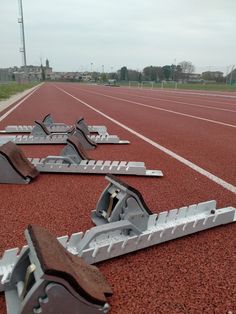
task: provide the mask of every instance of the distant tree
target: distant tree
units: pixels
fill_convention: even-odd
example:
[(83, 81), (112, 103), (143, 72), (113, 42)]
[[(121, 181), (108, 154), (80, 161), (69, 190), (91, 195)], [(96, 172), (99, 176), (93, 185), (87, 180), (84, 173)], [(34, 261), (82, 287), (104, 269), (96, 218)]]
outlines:
[(179, 63), (180, 68), (181, 66), (182, 72), (182, 73), (189, 74), (193, 73), (195, 70), (195, 68), (193, 64), (191, 63), (193, 62), (187, 61), (183, 61)]
[(143, 71), (143, 75), (142, 79), (145, 81), (149, 81), (150, 79), (151, 66), (148, 66), (144, 68)]
[(142, 72), (139, 72), (138, 80), (141, 84), (142, 78)]
[(128, 70), (126, 66), (123, 66), (120, 70), (120, 80), (127, 81), (128, 79)]
[(171, 80), (172, 78), (172, 70), (170, 65), (166, 65), (162, 67), (164, 78), (166, 80)]
[(128, 69), (128, 77), (130, 81), (138, 81), (139, 79), (139, 73), (140, 75), (139, 71), (130, 69)]
[(116, 74), (118, 73), (113, 72), (109, 73), (109, 79), (113, 79), (118, 80), (118, 75)]
[(163, 68), (160, 66), (155, 67), (156, 69), (156, 81), (158, 82), (163, 80), (164, 78)]
[(101, 81), (103, 82), (107, 81), (107, 77), (106, 73), (102, 73), (101, 76)]
[(41, 80), (44, 81), (45, 81), (46, 75), (45, 74), (45, 70), (42, 64), (41, 65)]
[(153, 66), (148, 66), (143, 69), (143, 80), (146, 81), (156, 81), (157, 79), (157, 67)]
[(175, 79), (173, 80), (177, 81), (181, 79), (182, 77), (182, 69), (180, 65), (178, 65), (176, 66), (175, 75)]

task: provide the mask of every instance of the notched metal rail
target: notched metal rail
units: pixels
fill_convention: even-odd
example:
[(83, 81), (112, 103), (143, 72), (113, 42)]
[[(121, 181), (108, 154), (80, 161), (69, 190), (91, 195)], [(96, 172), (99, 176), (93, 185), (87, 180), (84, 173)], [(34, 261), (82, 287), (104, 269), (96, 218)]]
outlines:
[(147, 170), (145, 164), (142, 162), (113, 161), (93, 160), (81, 160), (79, 164), (70, 163), (63, 163), (64, 159), (60, 159), (60, 157), (53, 157), (41, 158), (28, 158), (29, 161), (36, 167), (39, 172), (64, 173), (76, 173), (99, 174), (106, 174), (108, 173), (124, 175), (152, 176), (160, 177), (164, 175), (161, 170)]
[(107, 161), (99, 160), (90, 160), (80, 143), (79, 139), (75, 136), (71, 136), (68, 140), (66, 146), (62, 151), (60, 156), (49, 156), (45, 158), (29, 158), (29, 161), (36, 167), (38, 171), (42, 172), (67, 173), (76, 173), (99, 174), (106, 174), (108, 173), (126, 175), (151, 176), (159, 177), (163, 175), (162, 171), (158, 170), (147, 170), (144, 162), (113, 161), (105, 160)]

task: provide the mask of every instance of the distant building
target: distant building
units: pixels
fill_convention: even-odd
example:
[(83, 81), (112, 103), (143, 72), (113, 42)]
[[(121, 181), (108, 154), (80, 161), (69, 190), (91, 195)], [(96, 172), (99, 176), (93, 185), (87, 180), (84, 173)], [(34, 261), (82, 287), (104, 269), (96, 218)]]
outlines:
[(188, 82), (197, 83), (201, 82), (202, 80), (202, 75), (197, 73), (189, 73), (188, 76)]
[[(44, 67), (43, 65), (39, 66), (31, 65), (27, 65), (26, 68), (24, 66), (18, 67), (16, 66), (8, 68), (0, 69), (0, 81), (5, 81), (3, 82), (12, 81), (20, 82), (31, 81), (39, 81), (45, 79), (49, 79), (50, 81), (53, 71), (52, 67), (50, 67), (49, 62), (50, 61), (46, 60), (46, 64)], [(43, 77), (43, 71), (44, 72), (44, 76), (46, 77)]]
[(219, 71), (207, 71), (202, 73), (202, 77), (204, 80), (215, 81), (223, 81), (224, 77), (223, 72)]
[(12, 81), (13, 79), (13, 74), (10, 70), (9, 68), (1, 68), (0, 71), (0, 82), (5, 82)]

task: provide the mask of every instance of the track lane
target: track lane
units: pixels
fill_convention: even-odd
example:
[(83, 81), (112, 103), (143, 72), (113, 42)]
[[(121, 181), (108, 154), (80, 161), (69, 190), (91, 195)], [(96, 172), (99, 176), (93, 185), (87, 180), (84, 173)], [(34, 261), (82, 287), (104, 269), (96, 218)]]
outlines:
[[(183, 92), (180, 90), (173, 90), (157, 88), (158, 89), (131, 87), (126, 86), (121, 86), (116, 89), (126, 93), (137, 93), (144, 96), (158, 97), (158, 96), (166, 98), (174, 99), (178, 98), (179, 99), (195, 101), (200, 104), (207, 102), (209, 107), (211, 103), (213, 107), (217, 105), (214, 104), (220, 104), (220, 107), (224, 106), (226, 109), (230, 109), (235, 110), (236, 104), (236, 92), (231, 95), (229, 92), (224, 95), (218, 94), (220, 95), (207, 93), (202, 94), (202, 93)], [(103, 89), (108, 91), (115, 88), (103, 85), (93, 85), (93, 88), (99, 90)], [(76, 84), (77, 83), (71, 83)], [(89, 86), (89, 84), (86, 85)]]
[(236, 110), (234, 111), (217, 110), (204, 107), (205, 108), (200, 107), (187, 103), (159, 99), (147, 96), (141, 96), (134, 94), (128, 94), (120, 92), (115, 89), (115, 91), (93, 91), (90, 89), (81, 87), (81, 90), (90, 92), (99, 95), (112, 98), (114, 99), (118, 98), (145, 106), (158, 110), (163, 110), (170, 113), (180, 115), (185, 115), (186, 117), (198, 119), (209, 122), (214, 123), (225, 125), (236, 128)]
[[(236, 311), (234, 300), (236, 286), (234, 281), (235, 249), (235, 223), (167, 243), (125, 256), (101, 263), (98, 266), (112, 286), (115, 295), (108, 299), (112, 307), (110, 314), (137, 313), (198, 313), (208, 312), (225, 313), (230, 310)], [(150, 169), (156, 167), (163, 169), (166, 175), (163, 179), (150, 178), (120, 177), (128, 183), (139, 189), (150, 208), (157, 212), (206, 200), (212, 198), (218, 201), (219, 206), (236, 205), (236, 198), (234, 194), (226, 190), (170, 157), (154, 148), (78, 102), (65, 96), (49, 84), (45, 85), (37, 95), (20, 107), (18, 112), (14, 112), (6, 118), (12, 125), (14, 121), (29, 123), (34, 119), (51, 111), (55, 115), (58, 122), (64, 122), (72, 123), (78, 115), (84, 115), (89, 123), (98, 124), (106, 124), (110, 133), (117, 134), (121, 137), (132, 141), (131, 145), (123, 146), (111, 145), (99, 147), (94, 151), (88, 153), (93, 157), (98, 159), (135, 160), (145, 160)], [(107, 184), (102, 176), (56, 175), (45, 174), (41, 176), (28, 186), (0, 185), (2, 206), (0, 210), (1, 228), (0, 250), (24, 244), (23, 230), (28, 223), (36, 223), (47, 228), (56, 236), (72, 233), (92, 227), (90, 215), (102, 190)], [(22, 147), (28, 156), (38, 156), (57, 153), (61, 150), (61, 146), (40, 146)], [(0, 314), (6, 314), (4, 296), (0, 295)]]
[(191, 121), (181, 116), (177, 118), (175, 115), (170, 115), (162, 111), (157, 115), (149, 110), (144, 110), (142, 106), (129, 105), (125, 102), (113, 99), (110, 101), (105, 97), (84, 92), (80, 89), (76, 90), (74, 86), (67, 86), (65, 90), (87, 102), (111, 116), (129, 126), (136, 131), (141, 133), (154, 141), (191, 161), (210, 172), (227, 181), (234, 185), (236, 182), (235, 164), (236, 156), (235, 131), (231, 128), (224, 127), (222, 132), (222, 126), (195, 120)]
[(149, 95), (153, 97), (158, 97), (158, 95), (165, 98), (167, 97), (171, 99), (179, 99), (195, 101), (199, 103), (203, 103), (207, 102), (208, 106), (218, 104), (225, 107), (226, 109), (230, 107), (235, 110), (236, 102), (236, 93), (234, 93), (233, 98), (221, 97), (224, 95), (218, 96), (217, 94), (213, 96), (206, 94), (201, 94), (197, 93), (197, 94), (182, 92), (184, 93), (173, 90), (157, 89), (148, 89), (136, 88), (120, 87), (119, 89), (123, 91), (128, 91), (132, 92), (132, 90), (140, 94), (141, 95)]

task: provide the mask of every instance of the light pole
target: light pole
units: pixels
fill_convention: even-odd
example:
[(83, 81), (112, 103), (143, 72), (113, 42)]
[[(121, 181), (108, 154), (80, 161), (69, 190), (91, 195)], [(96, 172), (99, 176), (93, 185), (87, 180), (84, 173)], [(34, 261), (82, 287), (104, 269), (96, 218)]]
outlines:
[(19, 0), (19, 11), (20, 17), (18, 18), (18, 22), (20, 25), (21, 34), (22, 48), (21, 46), (20, 52), (22, 52), (23, 56), (24, 73), (25, 72), (26, 74), (27, 69), (26, 54), (25, 39), (24, 24), (23, 7), (22, 0)]
[(90, 63), (91, 67), (91, 74), (93, 70), (93, 63), (92, 62)]

